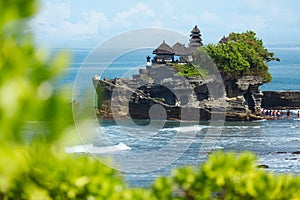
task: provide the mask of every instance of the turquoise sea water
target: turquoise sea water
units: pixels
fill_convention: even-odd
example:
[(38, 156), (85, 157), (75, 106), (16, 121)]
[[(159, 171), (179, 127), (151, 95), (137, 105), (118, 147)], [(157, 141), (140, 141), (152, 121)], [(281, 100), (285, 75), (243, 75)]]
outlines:
[[(131, 154), (142, 155), (149, 155), (153, 152), (159, 151), (172, 142), (174, 137), (179, 133), (184, 136), (178, 141), (176, 141), (175, 149), (185, 145), (186, 141), (191, 142), (183, 153), (178, 156), (174, 161), (158, 169), (140, 173), (125, 173), (125, 178), (132, 186), (147, 186), (153, 181), (155, 177), (162, 175), (169, 175), (172, 168), (188, 164), (195, 165), (201, 164), (206, 158), (199, 155), (204, 148), (206, 142), (205, 137), (209, 134), (210, 124), (202, 122), (196, 125), (178, 127), (178, 124), (166, 123), (164, 127), (159, 129), (149, 137), (142, 138), (137, 135), (145, 133), (150, 130), (142, 125), (122, 127), (107, 120), (105, 123), (86, 131), (92, 132), (95, 138), (92, 142), (94, 146), (102, 147), (103, 136), (113, 144), (123, 143), (132, 149), (131, 150), (116, 152), (106, 154), (116, 158), (120, 165), (125, 164), (128, 168), (135, 167), (144, 168), (158, 166), (164, 159), (173, 155), (172, 152), (163, 151), (161, 155), (153, 158), (150, 155), (144, 165), (138, 162), (142, 166), (135, 166), (135, 162), (130, 163)], [(265, 164), (269, 166), (269, 170), (278, 173), (288, 172), (289, 173), (300, 173), (300, 155), (291, 153), (296, 151), (300, 151), (300, 121), (296, 119), (296, 115), (294, 110), (291, 118), (285, 118), (282, 120), (258, 121), (254, 122), (228, 122), (224, 124), (213, 126), (221, 132), (208, 147), (207, 151), (219, 149), (238, 152), (249, 151), (256, 153), (260, 164)], [(91, 79), (91, 74), (99, 74), (100, 69), (105, 66), (109, 66), (101, 75), (102, 78), (128, 77), (132, 74), (137, 73), (139, 68), (144, 68), (147, 55), (151, 55), (151, 50), (147, 49), (139, 50), (125, 54), (116, 59), (111, 63), (96, 63), (88, 62), (82, 64), (91, 51), (90, 49), (77, 49), (71, 51), (73, 55), (73, 61), (64, 78), (60, 84), (73, 83), (76, 79), (77, 73), (81, 73), (81, 77), (86, 77), (86, 81), (79, 85), (85, 90), (85, 84), (92, 84)], [(273, 62), (269, 63), (271, 73), (273, 77), (273, 81), (260, 87), (263, 90), (295, 90), (300, 91), (300, 48), (270, 48), (269, 50), (275, 52), (276, 56), (280, 57), (281, 62)], [(193, 135), (192, 139), (183, 137), (189, 137)], [(80, 102), (82, 99), (75, 99)]]
[(269, 68), (273, 78), (272, 82), (269, 83), (262, 86), (261, 90), (269, 90), (273, 91), (284, 90), (294, 90), (299, 91), (300, 89), (300, 48), (273, 48), (275, 49), (270, 48), (269, 50), (276, 53), (275, 54), (282, 60), (279, 62), (273, 62), (269, 63), (270, 68)]

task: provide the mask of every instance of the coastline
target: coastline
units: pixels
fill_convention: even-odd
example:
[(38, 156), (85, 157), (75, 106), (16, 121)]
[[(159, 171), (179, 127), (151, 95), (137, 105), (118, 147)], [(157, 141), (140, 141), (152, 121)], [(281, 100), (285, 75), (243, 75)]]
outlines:
[[(120, 79), (100, 80), (94, 80), (94, 84), (98, 95), (101, 97), (98, 102), (98, 108), (96, 112), (98, 118), (109, 119), (125, 119), (129, 118), (138, 119), (149, 119), (149, 110), (152, 105), (159, 105), (165, 109), (167, 113), (167, 117), (164, 119), (171, 120), (209, 121), (214, 114), (215, 119), (224, 119), (227, 121), (247, 121), (268, 119), (261, 114), (262, 108), (269, 109), (296, 109), (300, 108), (300, 92), (271, 92), (271, 94), (282, 94), (284, 98), (279, 95), (277, 99), (272, 96), (273, 104), (268, 104), (263, 92), (258, 91), (257, 97), (258, 101), (256, 110), (252, 113), (249, 109), (248, 103), (244, 100), (244, 94), (248, 92), (249, 86), (254, 87), (248, 82), (249, 76), (247, 80), (248, 85), (246, 90), (231, 91), (232, 94), (240, 94), (242, 91), (242, 95), (237, 95), (230, 98), (219, 99), (217, 100), (204, 99), (198, 102), (198, 106), (194, 104), (192, 105), (171, 105), (167, 104), (168, 100), (167, 98), (162, 101), (155, 97), (151, 97), (151, 91), (147, 93), (140, 90), (137, 91), (126, 86), (132, 86), (137, 80)], [(181, 118), (181, 110), (187, 110), (187, 113), (196, 113), (193, 111), (198, 110), (199, 116), (185, 116), (185, 118)], [(158, 112), (156, 116), (152, 115), (153, 119), (161, 119), (162, 114)], [(114, 96), (113, 109), (111, 107), (112, 103), (112, 94), (117, 91), (117, 96)], [(235, 82), (229, 82), (235, 85), (238, 81), (245, 85), (245, 82), (239, 80)], [(118, 110), (118, 112), (115, 116), (112, 109)], [(127, 96), (128, 90), (133, 96), (131, 97)], [(147, 88), (154, 88), (153, 84)], [(255, 89), (261, 83), (257, 83)], [(206, 94), (201, 93), (202, 96)], [(129, 103), (129, 109), (127, 103)]]

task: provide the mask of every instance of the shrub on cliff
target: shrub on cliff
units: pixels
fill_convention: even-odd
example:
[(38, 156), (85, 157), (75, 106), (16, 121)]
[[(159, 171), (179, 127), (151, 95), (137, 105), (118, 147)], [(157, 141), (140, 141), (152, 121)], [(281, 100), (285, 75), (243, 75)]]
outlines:
[(255, 32), (251, 31), (249, 31), (242, 33), (230, 33), (228, 37), (224, 38), (217, 44), (210, 44), (204, 47), (208, 53), (215, 62), (220, 71), (224, 74), (229, 77), (240, 77), (246, 75), (257, 75), (263, 78), (264, 82), (270, 82), (272, 78), (268, 70), (267, 62), (274, 60), (279, 61), (279, 58), (274, 57), (274, 53), (268, 51), (264, 46), (262, 40), (257, 38)]

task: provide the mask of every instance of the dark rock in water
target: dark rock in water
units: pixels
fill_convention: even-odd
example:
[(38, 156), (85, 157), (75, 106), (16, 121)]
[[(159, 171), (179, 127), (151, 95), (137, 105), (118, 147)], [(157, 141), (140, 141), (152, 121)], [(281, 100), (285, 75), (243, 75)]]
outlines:
[(279, 154), (287, 154), (287, 152), (283, 152), (280, 151), (275, 153)]
[(300, 154), (300, 151), (294, 151), (296, 152), (292, 152), (292, 154)]
[(285, 158), (285, 160), (297, 160), (297, 158)]
[(298, 91), (264, 91), (263, 94), (264, 94), (262, 100), (262, 107), (268, 109), (300, 109), (300, 92)]
[(259, 168), (261, 168), (265, 169), (269, 168), (269, 166), (264, 164), (256, 166)]

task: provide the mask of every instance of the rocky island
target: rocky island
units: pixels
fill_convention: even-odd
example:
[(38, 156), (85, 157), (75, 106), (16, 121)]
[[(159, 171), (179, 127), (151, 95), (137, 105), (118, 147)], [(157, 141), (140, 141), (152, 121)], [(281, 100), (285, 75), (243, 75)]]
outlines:
[[(192, 30), (188, 47), (180, 43), (176, 43), (171, 47), (164, 40), (153, 52), (154, 56), (152, 60), (148, 55), (146, 59), (147, 63), (145, 68), (139, 70), (139, 74), (132, 75), (132, 79), (119, 78), (107, 79), (96, 76), (92, 79), (98, 95), (98, 101), (97, 116), (102, 119), (155, 119), (204, 121), (213, 120), (242, 121), (249, 120), (258, 120), (264, 118), (261, 113), (262, 105), (266, 105), (267, 108), (276, 107), (279, 103), (267, 103), (267, 97), (272, 94), (265, 94), (258, 88), (263, 84), (271, 79), (266, 62), (279, 59), (274, 57), (274, 54), (269, 52), (264, 48), (261, 40), (257, 39), (254, 32), (250, 31), (240, 34), (236, 33), (232, 33), (227, 37), (223, 37), (217, 45), (212, 45), (203, 46), (200, 31), (196, 25)], [(300, 106), (298, 100), (293, 106)]]

